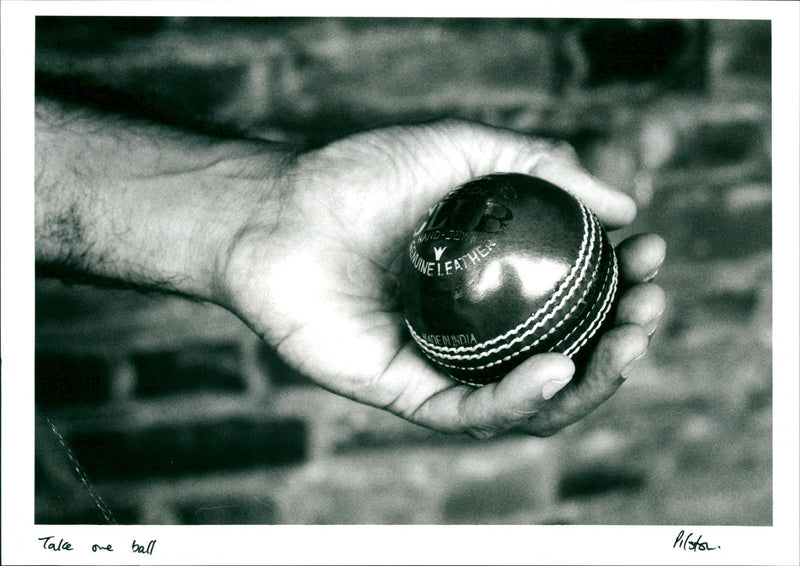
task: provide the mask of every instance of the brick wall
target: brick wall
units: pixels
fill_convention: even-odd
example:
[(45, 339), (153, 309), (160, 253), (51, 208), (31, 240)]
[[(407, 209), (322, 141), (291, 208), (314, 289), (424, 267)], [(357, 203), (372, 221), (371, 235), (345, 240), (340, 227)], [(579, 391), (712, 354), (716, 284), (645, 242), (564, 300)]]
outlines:
[(771, 282), (770, 23), (752, 21), (241, 19), (38, 19), (37, 67), (43, 88), (67, 74), (105, 89), (99, 104), (125, 103), (162, 120), (231, 129), (312, 146), (365, 127), (455, 115), (572, 142), (593, 173), (633, 195), (642, 210), (635, 224), (614, 238), (643, 230), (660, 232), (669, 244), (669, 260), (658, 276), (669, 296), (665, 320), (636, 376), (592, 416), (549, 439), (506, 437), (483, 442), (435, 433), (320, 390), (286, 367), (231, 314), (212, 306), (169, 297), (36, 281), (36, 384), (37, 417), (36, 521), (49, 523), (104, 522), (91, 493), (79, 485), (67, 445), (118, 523), (596, 523), (769, 524), (771, 520)]

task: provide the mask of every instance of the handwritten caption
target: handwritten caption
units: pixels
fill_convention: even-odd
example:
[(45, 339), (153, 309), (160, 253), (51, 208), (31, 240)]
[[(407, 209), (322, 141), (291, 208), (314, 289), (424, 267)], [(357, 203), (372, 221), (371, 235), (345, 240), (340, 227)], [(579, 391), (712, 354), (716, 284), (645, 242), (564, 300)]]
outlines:
[(695, 533), (691, 533), (686, 534), (684, 530), (681, 530), (675, 539), (673, 545), (673, 549), (680, 549), (686, 551), (711, 551), (720, 549), (720, 546), (714, 546), (707, 542), (702, 540), (702, 535), (698, 534), (693, 540)]
[[(43, 550), (55, 552), (66, 551), (74, 551), (76, 548), (73, 543), (63, 538), (59, 538), (57, 543), (55, 535), (37, 538), (41, 541)], [(154, 554), (157, 541), (156, 539), (151, 540), (146, 543), (141, 543), (134, 539), (127, 550), (131, 553), (136, 554), (140, 554), (153, 556)], [(95, 543), (90, 546), (92, 553), (103, 552), (113, 552), (117, 550), (110, 544), (101, 544)]]

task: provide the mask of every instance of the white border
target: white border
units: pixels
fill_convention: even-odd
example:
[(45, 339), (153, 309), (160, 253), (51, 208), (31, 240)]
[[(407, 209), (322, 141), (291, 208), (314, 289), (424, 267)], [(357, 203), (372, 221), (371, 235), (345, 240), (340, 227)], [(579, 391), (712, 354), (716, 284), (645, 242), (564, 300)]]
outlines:
[[(23, 2), (3, 0), (2, 5), (2, 239), (2, 563), (43, 564), (52, 559), (62, 564), (107, 564), (109, 556), (83, 551), (49, 556), (38, 550), (38, 538), (54, 533), (83, 546), (106, 540), (121, 549), (135, 540), (158, 539), (158, 555), (150, 560), (140, 555), (126, 562), (122, 552), (114, 555), (115, 563), (194, 564), (416, 564), (527, 564), (541, 562), (552, 564), (800, 564), (798, 494), (798, 397), (798, 322), (799, 195), (798, 168), (800, 121), (799, 7), (797, 2), (548, 2), (543, 4), (496, 2), (457, 7), (417, 1), (403, 5), (375, 2), (367, 8), (344, 1), (312, 7), (303, 3), (207, 2)], [(34, 16), (38, 14), (152, 15), (479, 16), (550, 17), (599, 17), (771, 19), (773, 24), (773, 155), (774, 407), (774, 527), (704, 527), (695, 529), (724, 550), (712, 553), (675, 553), (670, 547), (678, 529), (691, 530), (691, 525), (647, 527), (575, 526), (432, 527), (296, 526), (234, 527), (65, 526), (56, 529), (33, 525), (33, 349), (34, 345), (33, 214), (33, 124)]]

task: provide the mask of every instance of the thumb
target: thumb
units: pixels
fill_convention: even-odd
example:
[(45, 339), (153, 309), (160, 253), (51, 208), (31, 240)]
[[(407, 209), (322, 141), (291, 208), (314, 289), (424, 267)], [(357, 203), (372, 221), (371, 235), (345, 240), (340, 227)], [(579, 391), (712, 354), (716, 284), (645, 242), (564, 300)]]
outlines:
[(476, 413), (477, 418), (486, 418), (486, 424), (493, 425), (499, 424), (508, 429), (527, 419), (538, 411), (544, 403), (553, 397), (572, 380), (575, 370), (573, 362), (565, 356), (555, 353), (547, 353), (530, 357), (510, 372), (500, 381), (482, 388), (481, 392), (487, 397), (491, 394), (492, 409), (484, 415)]
[(526, 360), (504, 377), (501, 381), (484, 386), (478, 389), (463, 387), (449, 388), (438, 395), (439, 399), (430, 399), (433, 403), (450, 412), (456, 417), (452, 422), (458, 422), (461, 430), (479, 438), (484, 438), (518, 427), (539, 411), (541, 407), (561, 389), (571, 381), (576, 368), (570, 359), (560, 354), (548, 353), (534, 356)]
[(572, 194), (593, 210), (603, 224), (612, 229), (630, 224), (636, 215), (636, 205), (632, 198), (620, 191), (606, 185), (594, 177), (580, 165), (576, 152), (568, 143), (536, 138), (517, 132), (468, 123), (452, 125), (451, 135), (457, 140), (473, 177), (481, 176), (497, 172), (514, 172), (537, 176), (554, 184)]

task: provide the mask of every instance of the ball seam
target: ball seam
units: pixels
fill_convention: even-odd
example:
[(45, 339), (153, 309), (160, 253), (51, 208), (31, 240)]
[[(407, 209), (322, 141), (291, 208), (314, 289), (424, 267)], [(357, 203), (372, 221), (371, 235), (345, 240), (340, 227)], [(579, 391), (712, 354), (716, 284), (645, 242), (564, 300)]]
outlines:
[[(426, 351), (456, 354), (462, 352), (474, 352), (490, 346), (501, 340), (507, 339), (522, 332), (522, 336), (512, 339), (513, 344), (525, 338), (540, 327), (543, 323), (552, 318), (570, 299), (584, 276), (597, 240), (595, 236), (598, 223), (595, 216), (589, 211), (587, 207), (578, 201), (583, 214), (583, 236), (577, 260), (566, 277), (562, 280), (558, 289), (546, 303), (519, 325), (503, 334), (475, 345), (452, 347), (435, 345), (415, 331), (410, 322), (406, 318), (406, 323), (415, 341)], [(541, 321), (537, 321), (552, 305), (557, 299), (561, 302)], [(570, 286), (571, 280), (579, 270), (581, 274), (574, 286)], [(482, 357), (496, 353), (495, 349), (485, 352)], [(558, 298), (566, 289), (570, 290), (564, 297)], [(510, 346), (502, 343), (499, 347), (504, 349)], [(526, 330), (532, 323), (536, 323), (533, 328)], [(589, 246), (588, 254), (586, 249), (587, 241)]]
[[(595, 243), (599, 238), (602, 244), (601, 236), (595, 233), (593, 225), (592, 244), (581, 269), (581, 274), (567, 297), (552, 311), (543, 319), (524, 333), (507, 342), (489, 350), (473, 354), (456, 354), (442, 353), (426, 348), (424, 344), (419, 344), (422, 350), (431, 356), (436, 356), (441, 359), (454, 360), (473, 360), (488, 357), (509, 348), (528, 337), (556, 315), (576, 291), (585, 276), (588, 267), (592, 262), (592, 255), (594, 251)], [(519, 352), (524, 352), (537, 345), (548, 337), (567, 322), (591, 288), (590, 284), (584, 287), (580, 297), (560, 320), (544, 334), (531, 343), (522, 348)], [(598, 261), (602, 260), (602, 246), (600, 246)], [(449, 367), (461, 367), (459, 366), (445, 366)]]
[[(478, 366), (467, 367), (445, 363), (442, 359), (455, 360), (471, 360), (478, 359), (497, 353), (502, 349), (507, 349), (512, 343), (502, 345), (490, 351), (478, 354), (462, 355), (433, 354), (423, 348), (424, 354), (432, 361), (440, 366), (452, 369), (457, 369), (463, 371), (480, 371), (506, 362), (517, 356), (526, 352), (537, 345), (543, 340), (555, 332), (568, 321), (580, 303), (591, 288), (591, 285), (587, 285), (581, 297), (572, 307), (568, 313), (543, 335), (518, 350), (507, 355), (500, 359)], [(616, 268), (616, 260), (612, 250), (611, 254)], [(597, 262), (603, 260), (601, 255)], [(599, 252), (602, 254), (602, 246)]]
[[(592, 337), (603, 323), (611, 308), (617, 290), (618, 276), (618, 271), (616, 257), (612, 255), (613, 263), (611, 281), (608, 287), (604, 301), (600, 309), (593, 320), (580, 337), (575, 340), (570, 346), (563, 351), (564, 355), (571, 357), (575, 355)], [(564, 338), (556, 347), (561, 343), (568, 338)]]

